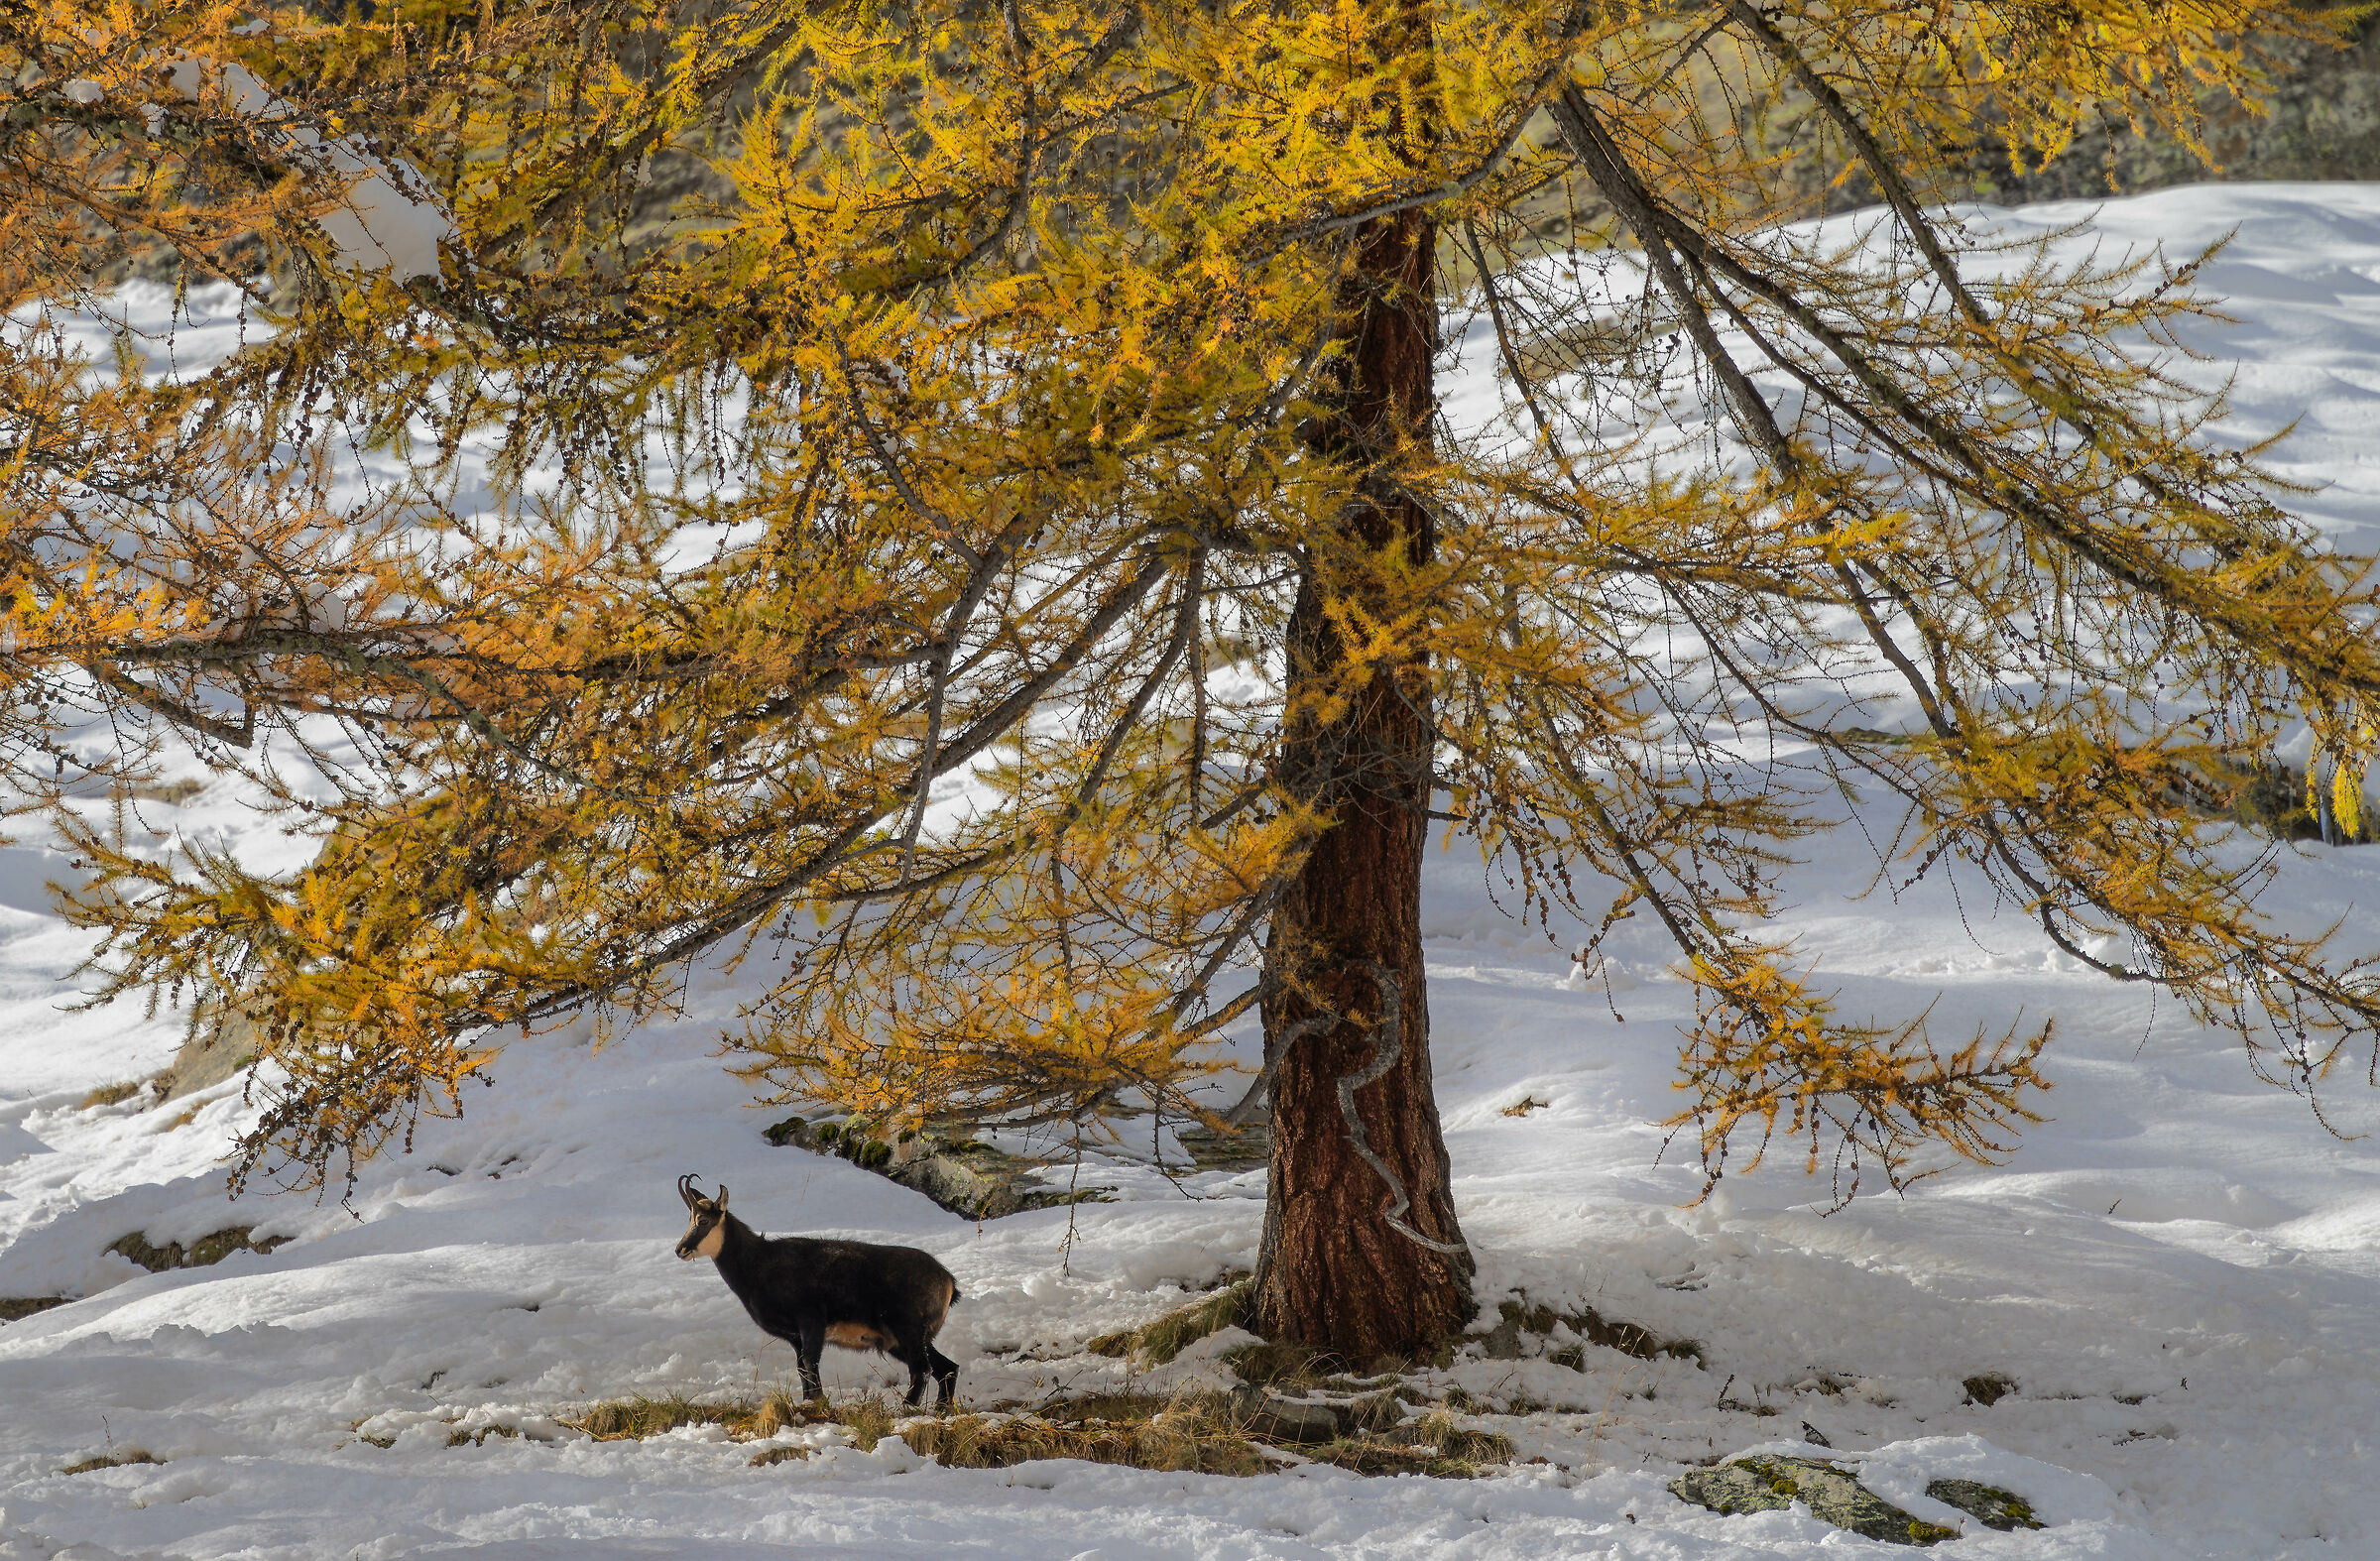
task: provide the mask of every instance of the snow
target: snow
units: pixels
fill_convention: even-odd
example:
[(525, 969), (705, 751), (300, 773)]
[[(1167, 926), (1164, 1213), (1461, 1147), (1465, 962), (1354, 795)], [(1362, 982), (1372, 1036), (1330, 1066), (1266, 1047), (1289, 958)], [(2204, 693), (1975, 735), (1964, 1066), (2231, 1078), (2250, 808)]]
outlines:
[[(288, 130), (293, 143), (302, 154), (313, 155), (336, 177), (352, 180), (343, 206), (324, 212), (317, 220), (333, 243), (343, 266), (359, 271), (385, 272), (397, 283), (439, 274), (438, 243), (455, 235), (452, 219), (428, 191), (417, 171), (377, 158), (351, 136), (326, 141), (311, 127), (296, 124)], [(294, 117), (289, 106), (241, 64), (184, 59), (174, 63), (168, 77), (177, 94), (196, 100), (210, 84), (234, 112), (269, 123), (286, 123)]]
[[(1253, 1256), (1262, 1175), (1166, 1177), (1119, 1158), (1085, 1167), (1118, 1201), (972, 1224), (846, 1162), (765, 1143), (768, 1121), (711, 1054), (732, 991), (697, 985), (686, 1018), (609, 1038), (572, 1031), (511, 1046), (459, 1121), (426, 1123), (407, 1152), (368, 1164), (349, 1201), (260, 1193), (224, 1202), (225, 1143), (250, 1115), (238, 1080), (171, 1103), (79, 1104), (90, 1089), (161, 1068), (179, 1037), (172, 1014), (68, 1010), (82, 944), (49, 912), (41, 884), (67, 864), (27, 841), (0, 852), (0, 1295), (82, 1298), (0, 1329), (0, 1557), (589, 1557), (1467, 1558), (1738, 1561), (1888, 1553), (1796, 1510), (1721, 1518), (1665, 1493), (1688, 1461), (1822, 1436), (1881, 1493), (1938, 1521), (1928, 1480), (1973, 1478), (2023, 1495), (2050, 1525), (2037, 1533), (1969, 1533), (1941, 1553), (1981, 1558), (2359, 1558), (2380, 1553), (2380, 1139), (2327, 1136), (2297, 1097), (2255, 1082), (2233, 1043), (2059, 955), (2013, 907), (1956, 901), (1942, 884), (1862, 898), (1874, 866), (1851, 831), (1811, 844), (1777, 933), (1798, 938), (1849, 1016), (1908, 1016), (1939, 994), (1942, 1033), (2055, 1014), (2049, 1115), (2002, 1167), (1951, 1164), (1905, 1197), (1870, 1189), (1841, 1210), (1787, 1147), (1699, 1206), (1691, 1152), (1663, 1146), (1677, 1024), (1692, 1009), (1662, 945), (1623, 923), (1603, 973), (1573, 973), (1559, 945), (1496, 911), (1465, 847), (1434, 855), (1425, 902), (1438, 1093), (1488, 1309), (1512, 1290), (1700, 1343), (1701, 1361), (1587, 1350), (1583, 1373), (1544, 1359), (1465, 1359), (1438, 1377), (1484, 1400), (1523, 1461), (1487, 1480), (1368, 1479), (1317, 1464), (1246, 1481), (1048, 1461), (996, 1472), (941, 1469), (891, 1437), (867, 1453), (816, 1427), (811, 1458), (760, 1468), (713, 1427), (598, 1444), (559, 1423), (576, 1407), (628, 1392), (748, 1392), (791, 1378), (791, 1352), (756, 1332), (707, 1264), (676, 1261), (678, 1173), (725, 1181), (759, 1227), (915, 1244), (942, 1258), (965, 1291), (941, 1340), (973, 1404), (1123, 1385), (1133, 1368), (1081, 1350), (1089, 1336), (1157, 1317)], [(2274, 463), (2323, 487), (2300, 508), (2350, 547), (2380, 540), (2380, 186), (2189, 187), (2107, 205), (2091, 230), (2107, 246), (2163, 244), (2178, 258), (2235, 226), (2239, 237), (2203, 279), (2238, 318), (2192, 327), (2208, 385), (2231, 376), (2240, 438), (2298, 425)], [(2289, 860), (2272, 901), (2361, 950), (2380, 942), (2380, 850), (2312, 851)], [(151, 1275), (105, 1250), (127, 1233), (182, 1242), (236, 1224), (289, 1244), (199, 1269)], [(224, 787), (143, 811), (159, 830), (269, 853), (271, 829)], [(1145, 1375), (1144, 1386), (1221, 1382), (1222, 1340)], [(889, 1362), (840, 1354), (826, 1368), (838, 1394), (892, 1383)], [(2346, 1079), (2327, 1104), (2350, 1133), (2380, 1125), (2377, 1097)], [(1975, 221), (2053, 232), (2090, 207), (1971, 213)], [(160, 1460), (63, 1475), (69, 1463), (135, 1447)], [(1990, 1406), (1968, 1403), (1964, 1381), (1991, 1373), (2016, 1385)]]

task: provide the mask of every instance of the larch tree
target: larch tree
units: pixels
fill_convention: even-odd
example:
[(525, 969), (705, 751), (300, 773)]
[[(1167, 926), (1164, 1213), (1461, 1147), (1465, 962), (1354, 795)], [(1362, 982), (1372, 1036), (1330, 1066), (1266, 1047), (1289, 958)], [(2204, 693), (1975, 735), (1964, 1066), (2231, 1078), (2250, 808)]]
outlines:
[[(727, 1039), (763, 1094), (829, 1102), (874, 1124), (1055, 1124), (1081, 1135), (1197, 1116), (1227, 1028), (1260, 1021), (1273, 1137), (1256, 1326), (1358, 1360), (1430, 1351), (1474, 1306), (1430, 1081), (1418, 884), (1432, 818), (1472, 840), (1545, 925), (1658, 924), (1700, 1001), (1681, 1047), (1682, 1113), (1713, 1178), (1781, 1141), (1841, 1173), (1921, 1171), (1930, 1144), (1987, 1156), (2024, 1122), (2047, 1027), (1935, 1041), (1923, 1021), (1849, 1023), (1761, 928), (1795, 837), (1836, 822), (1852, 792), (1901, 809), (1885, 870), (1970, 874), (2022, 905), (2071, 956), (2235, 1029), (2266, 1074), (2310, 1091), (2380, 1022), (2359, 968), (2268, 923), (2221, 800), (2300, 722), (2352, 808), (2380, 678), (2364, 562), (2327, 552), (2253, 462), (2201, 434), (2220, 407), (2169, 372), (2190, 272), (1990, 249), (1936, 204), (1982, 156), (2044, 160), (2109, 113), (2192, 137), (2206, 92), (2255, 98), (2262, 38), (2335, 33), (2344, 13), (2137, 0), (1519, 0), (1519, 4), (790, 0), (393, 0), (336, 8), (196, 0), (0, 0), (0, 645), (16, 804), (67, 832), (90, 875), (64, 902), (100, 939), (100, 994), (172, 993), (202, 1036), (244, 1027), (270, 1062), (244, 1167), (321, 1178), (459, 1100), (507, 1040), (593, 1014), (632, 1021), (678, 1004), (689, 966), (740, 961), (751, 997)], [(241, 775), (314, 846), (301, 868), (135, 846), (98, 797), (178, 755)], [(139, 256), (237, 292), (247, 338), (224, 362), (174, 373), (126, 326), (112, 361), (73, 352), (60, 324)], [(1449, 426), (1432, 379), (1457, 340), (1491, 342), (1505, 422)], [(1881, 195), (1853, 235), (1787, 224), (1813, 164)]]

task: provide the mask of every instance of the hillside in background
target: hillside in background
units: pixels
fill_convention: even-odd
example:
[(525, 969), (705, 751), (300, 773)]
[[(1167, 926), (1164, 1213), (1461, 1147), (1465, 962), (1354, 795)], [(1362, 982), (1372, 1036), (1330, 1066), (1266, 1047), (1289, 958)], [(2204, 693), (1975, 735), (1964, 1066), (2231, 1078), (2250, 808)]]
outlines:
[[(2217, 93), (2202, 98), (2207, 145), (2218, 165), (2212, 169), (2171, 135), (2154, 129), (2143, 135), (2112, 115), (2102, 127), (2082, 133), (2070, 150), (2046, 167), (2018, 172), (1985, 130), (1977, 132), (1964, 181), (1936, 190), (1941, 199), (1979, 199), (2007, 205), (2066, 199), (2102, 199), (2196, 181), (2361, 180), (2380, 179), (2380, 27), (2368, 20), (2358, 25), (2346, 50), (2304, 44), (2277, 45), (2271, 52), (2285, 69), (2260, 113), (2252, 113)], [(1829, 182), (1841, 169), (1805, 159), (1793, 169), (1812, 210), (1848, 211), (1876, 202), (1871, 181), (1856, 173), (1839, 182)], [(1788, 138), (1804, 115), (1790, 110), (1777, 118)]]

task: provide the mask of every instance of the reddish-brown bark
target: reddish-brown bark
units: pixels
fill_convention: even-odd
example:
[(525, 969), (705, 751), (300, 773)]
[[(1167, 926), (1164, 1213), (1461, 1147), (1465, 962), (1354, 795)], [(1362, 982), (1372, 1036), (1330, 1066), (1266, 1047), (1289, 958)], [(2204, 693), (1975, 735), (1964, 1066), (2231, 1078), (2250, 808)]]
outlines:
[[(1258, 1266), (1256, 1328), (1267, 1337), (1328, 1349), (1352, 1363), (1427, 1354), (1470, 1317), (1472, 1261), (1456, 1222), (1431, 1077), (1427, 1002), (1419, 932), (1420, 872), (1431, 792), (1431, 705), (1425, 663), (1376, 668), (1337, 722), (1294, 713), (1284, 737), (1282, 779), (1323, 803), (1332, 820), (1275, 912), (1266, 962), (1279, 988), (1264, 1006), (1273, 1135), (1266, 1221)], [(1317, 453), (1365, 468), (1429, 435), (1435, 343), (1434, 224), (1412, 211), (1367, 226), (1342, 300), (1349, 349), (1335, 364), (1330, 416), (1318, 419), (1306, 436)], [(1346, 519), (1348, 540), (1376, 554), (1399, 548), (1415, 564), (1429, 560), (1435, 543), (1428, 512), (1378, 477), (1368, 479)], [(1310, 565), (1288, 629), (1293, 713), (1298, 690), (1330, 678), (1345, 657)], [(1362, 1141), (1342, 1112), (1340, 1081), (1373, 1072), (1391, 1049), (1384, 1073), (1353, 1091)]]

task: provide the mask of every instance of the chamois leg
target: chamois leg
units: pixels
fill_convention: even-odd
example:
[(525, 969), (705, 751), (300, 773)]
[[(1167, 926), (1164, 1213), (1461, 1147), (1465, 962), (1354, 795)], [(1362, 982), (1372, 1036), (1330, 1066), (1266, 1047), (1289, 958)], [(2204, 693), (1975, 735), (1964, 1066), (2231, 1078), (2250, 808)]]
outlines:
[(936, 1408), (946, 1410), (954, 1406), (958, 1368), (956, 1362), (942, 1354), (929, 1343), (927, 1347), (927, 1360), (937, 1385)]
[(825, 1342), (825, 1330), (823, 1322), (813, 1319), (805, 1319), (798, 1326), (798, 1338), (795, 1342), (798, 1369), (805, 1402), (826, 1399), (819, 1370)]
[(901, 1328), (889, 1353), (909, 1369), (910, 1381), (905, 1402), (912, 1407), (920, 1403), (933, 1352), (922, 1326), (913, 1322)]

